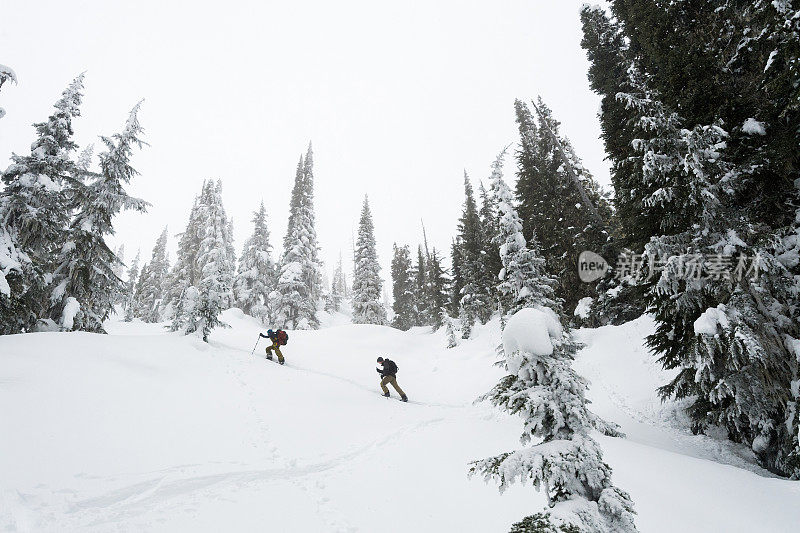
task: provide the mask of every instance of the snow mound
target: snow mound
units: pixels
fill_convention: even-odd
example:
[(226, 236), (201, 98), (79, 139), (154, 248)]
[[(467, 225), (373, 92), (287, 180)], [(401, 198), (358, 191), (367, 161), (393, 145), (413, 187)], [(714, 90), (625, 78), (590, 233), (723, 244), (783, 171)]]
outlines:
[(74, 319), (80, 310), (80, 303), (73, 297), (67, 298), (65, 306), (63, 310), (61, 322), (65, 330), (72, 330), (74, 323)]
[(742, 126), (742, 130), (743, 132), (751, 135), (755, 134), (760, 135), (765, 135), (766, 131), (763, 122), (758, 121), (752, 117), (745, 120)]
[(720, 325), (724, 329), (728, 327), (729, 325), (728, 319), (725, 313), (726, 309), (724, 304), (721, 304), (716, 307), (708, 309), (699, 316), (694, 323), (694, 330), (696, 335), (708, 335), (712, 336), (717, 334), (717, 326)]
[(584, 320), (588, 318), (590, 314), (592, 305), (594, 301), (592, 297), (584, 297), (579, 300), (577, 305), (574, 311), (574, 315)]
[(519, 311), (510, 317), (503, 332), (503, 346), (506, 354), (512, 354), (518, 351), (525, 352), (540, 356), (545, 356), (553, 353), (553, 339), (559, 338), (563, 332), (558, 316), (551, 310), (546, 308), (526, 308)]

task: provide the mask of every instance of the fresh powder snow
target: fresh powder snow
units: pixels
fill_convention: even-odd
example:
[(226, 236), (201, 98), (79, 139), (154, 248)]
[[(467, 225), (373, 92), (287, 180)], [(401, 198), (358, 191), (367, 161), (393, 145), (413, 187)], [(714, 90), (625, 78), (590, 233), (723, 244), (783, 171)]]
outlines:
[[(223, 531), (364, 532), (505, 531), (521, 517), (545, 509), (544, 496), (529, 486), (511, 486), (502, 496), (493, 485), (467, 477), (467, 462), (512, 448), (518, 444), (519, 421), (483, 403), (472, 403), (503, 374), (493, 363), (494, 349), (501, 339), (498, 319), (474, 327), (472, 338), (448, 350), (445, 329), (413, 328), (406, 332), (375, 325), (351, 325), (342, 313), (321, 313), (322, 330), (290, 332), (285, 368), (265, 361), (263, 340), (250, 355), (262, 325), (235, 308), (221, 315), (230, 328), (215, 330), (210, 342), (166, 331), (163, 324), (108, 321), (109, 336), (81, 332), (0, 336), (0, 531)], [(790, 532), (800, 521), (798, 483), (776, 478), (757, 466), (749, 447), (693, 433), (679, 403), (659, 401), (654, 390), (670, 378), (643, 346), (644, 337), (653, 332), (653, 320), (646, 316), (624, 325), (577, 330), (577, 339), (585, 345), (574, 364), (577, 371), (591, 381), (588, 397), (596, 414), (621, 425), (627, 439), (594, 435), (614, 472), (614, 481), (629, 491), (636, 504), (637, 524), (642, 532)], [(510, 321), (502, 340), (507, 348), (528, 347), (543, 351), (555, 331), (553, 319), (540, 309), (518, 312), (537, 327), (528, 332)], [(393, 360), (401, 367), (397, 379), (412, 401), (408, 404), (380, 397), (374, 366), (378, 354)]]

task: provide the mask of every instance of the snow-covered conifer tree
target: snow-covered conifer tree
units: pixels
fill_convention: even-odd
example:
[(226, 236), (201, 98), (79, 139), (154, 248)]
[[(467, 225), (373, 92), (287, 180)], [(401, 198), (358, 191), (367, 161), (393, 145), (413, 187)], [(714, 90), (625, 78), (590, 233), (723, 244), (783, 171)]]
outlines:
[[(538, 121), (534, 118), (526, 104), (517, 99), (515, 107), (521, 140), (517, 154), (517, 177), (516, 191), (519, 204), (517, 208), (523, 223), (523, 235), (529, 240), (536, 234), (549, 270), (555, 273), (558, 281), (557, 295), (564, 300), (568, 311), (572, 311), (581, 297), (596, 296), (594, 285), (580, 282), (576, 266), (578, 255), (585, 250), (593, 250), (600, 253), (608, 239), (607, 228), (611, 213), (607, 200), (603, 197), (597, 183), (575, 154), (569, 140), (559, 134), (559, 124), (540, 97), (534, 104)], [(593, 215), (584, 198), (590, 202), (598, 215)], [(574, 174), (580, 186), (571, 178)]]
[(408, 245), (399, 247), (394, 243), (393, 248), (393, 258), (391, 266), (393, 298), (393, 308), (394, 316), (391, 326), (405, 331), (415, 325), (414, 296), (414, 281), (410, 251)]
[(320, 247), (317, 240), (314, 205), (314, 184), (313, 151), (310, 141), (303, 164), (303, 170), (304, 190), (301, 214), (304, 234), (309, 255), (304, 269), (306, 278), (310, 288), (310, 296), (313, 302), (315, 312), (318, 307), (318, 303), (322, 295), (322, 264), (319, 258)]
[(186, 332), (198, 331), (206, 343), (212, 330), (220, 326), (225, 326), (218, 315), (229, 306), (232, 299), (232, 290), (235, 267), (231, 256), (230, 227), (222, 202), (220, 180), (215, 185), (209, 182), (212, 193), (208, 197), (207, 203), (200, 203), (201, 218), (204, 222), (197, 258), (197, 263), (200, 276), (197, 292), (196, 304), (191, 315), (192, 323)]
[[(200, 201), (207, 201), (210, 190), (205, 180), (201, 190), (201, 195), (195, 198), (185, 230), (178, 235), (178, 241), (177, 258), (168, 277), (166, 296), (167, 305), (165, 311), (166, 317), (174, 318), (179, 306), (179, 302), (183, 297), (187, 288), (199, 284), (200, 274), (197, 264), (197, 260), (203, 229), (200, 211)], [(182, 327), (172, 328), (175, 332)], [(182, 318), (178, 323), (183, 324)]]
[(317, 328), (319, 324), (317, 316), (318, 302), (321, 295), (321, 266), (318, 259), (319, 251), (316, 234), (313, 201), (313, 156), (310, 144), (305, 159), (301, 158), (298, 164), (295, 180), (290, 202), (290, 213), (276, 289), (274, 303), (276, 324), (281, 327), (302, 328)]
[(491, 182), (491, 192), (497, 209), (498, 225), (496, 240), (499, 247), (502, 266), (499, 276), (498, 291), (504, 311), (511, 315), (522, 308), (539, 304), (543, 301), (554, 302), (557, 280), (545, 275), (545, 259), (538, 254), (539, 247), (536, 241), (532, 240), (529, 247), (523, 234), (523, 225), (515, 207), (516, 199), (510, 188), (503, 179), (502, 171), (504, 151), (494, 161)]
[(254, 231), (245, 243), (239, 262), (238, 271), (234, 285), (234, 292), (237, 303), (244, 312), (260, 319), (265, 323), (270, 323), (272, 315), (269, 295), (274, 290), (276, 282), (276, 267), (272, 258), (272, 249), (267, 221), (266, 209), (262, 200), (259, 208), (254, 214), (252, 221), (254, 225)]
[(123, 187), (138, 173), (130, 164), (133, 149), (144, 144), (139, 136), (142, 130), (137, 117), (140, 104), (137, 104), (130, 113), (122, 132), (111, 137), (100, 137), (107, 149), (99, 155), (100, 173), (87, 185), (76, 180), (72, 182), (70, 200), (76, 213), (70, 225), (65, 242), (58, 257), (58, 266), (53, 275), (53, 289), (51, 295), (51, 316), (65, 330), (80, 330), (104, 333), (102, 323), (110, 314), (115, 296), (123, 290), (122, 281), (113, 273), (119, 261), (105, 242), (105, 235), (113, 235), (112, 218), (121, 211), (131, 209), (144, 213), (148, 204), (142, 200), (129, 196)]
[(479, 188), (479, 194), (481, 198), (481, 207), (479, 212), (483, 237), (481, 255), (483, 260), (487, 286), (487, 297), (492, 301), (496, 301), (497, 297), (496, 291), (497, 287), (495, 282), (502, 267), (497, 242), (497, 210), (493, 196), (481, 181)]
[(353, 284), (353, 322), (357, 324), (375, 324), (384, 325), (386, 321), (386, 311), (381, 302), (381, 293), (382, 281), (379, 274), (380, 268), (377, 257), (374, 227), (367, 197), (365, 197), (362, 209), (356, 245)]
[(130, 317), (130, 320), (137, 317), (141, 319), (143, 311), (142, 301), (147, 293), (150, 274), (149, 273), (149, 263), (145, 262), (142, 266), (139, 272), (135, 282), (130, 300), (129, 310), (125, 315)]
[(433, 248), (427, 258), (426, 263), (427, 268), (425, 297), (429, 311), (429, 324), (434, 330), (438, 330), (443, 324), (441, 320), (443, 310), (447, 307), (449, 295), (449, 287), (450, 281), (446, 271), (442, 264), (443, 260), (436, 248)]
[[(3, 84), (8, 81), (12, 83), (17, 83), (17, 77), (14, 71), (9, 67), (0, 63), (0, 88), (2, 88)], [(0, 109), (0, 120), (4, 117), (6, 112), (1, 106)]]
[(29, 331), (49, 308), (47, 285), (56, 266), (55, 260), (64, 242), (71, 211), (65, 189), (69, 180), (80, 179), (80, 171), (70, 157), (74, 149), (72, 120), (80, 114), (84, 76), (80, 75), (68, 86), (54, 106), (56, 111), (44, 122), (34, 124), (36, 136), (28, 156), (11, 155), (12, 163), (2, 175), (3, 189), (0, 193), (0, 333), (5, 334)]
[(418, 245), (417, 252), (417, 261), (413, 268), (414, 282), (414, 294), (415, 326), (424, 326), (430, 324), (430, 311), (428, 299), (428, 270), (427, 259), (424, 251), (422, 245)]
[[(797, 341), (800, 337), (800, 273), (797, 150), (800, 140), (800, 108), (796, 105), (800, 56), (800, 11), (792, 2), (752, 2), (693, 5), (683, 3), (645, 6), (613, 0), (613, 17), (600, 7), (583, 8), (584, 45), (591, 59), (590, 83), (603, 96), (601, 119), (622, 223), (629, 245), (645, 253), (643, 274), (638, 280), (658, 326), (647, 342), (665, 368), (676, 371), (674, 379), (659, 390), (664, 397), (686, 398), (695, 432), (722, 425), (731, 439), (749, 445), (763, 466), (781, 475), (800, 479), (800, 424)], [(691, 70), (683, 67), (685, 57), (693, 57)]]
[(442, 309), (440, 319), (445, 328), (445, 330), (447, 337), (447, 349), (458, 347), (459, 342), (456, 335), (456, 331), (453, 319), (449, 315), (446, 309)]
[(130, 266), (127, 273), (127, 276), (122, 293), (123, 297), (124, 319), (126, 321), (131, 321), (135, 316), (136, 309), (135, 300), (135, 291), (139, 276), (140, 251), (138, 251)]
[(143, 267), (140, 278), (141, 282), (138, 287), (141, 291), (136, 294), (136, 309), (134, 314), (146, 322), (154, 323), (161, 321), (163, 308), (165, 303), (165, 295), (167, 286), (169, 269), (169, 262), (166, 249), (168, 234), (166, 226), (155, 243), (150, 261)]
[(492, 301), (489, 295), (491, 291), (487, 286), (493, 282), (489, 279), (484, 258), (482, 252), (486, 236), (483, 231), (473, 189), (466, 171), (464, 177), (465, 199), (463, 212), (459, 222), (459, 235), (457, 252), (459, 256), (458, 264), (460, 277), (463, 283), (461, 290), (459, 306), (459, 313), (462, 323), (462, 336), (467, 339), (471, 333), (471, 329), (476, 320), (485, 323), (491, 315), (492, 309)]
[(328, 311), (331, 312), (339, 311), (341, 307), (342, 302), (346, 296), (346, 282), (343, 271), (341, 253), (332, 277), (329, 299)]
[(122, 244), (114, 251), (114, 255), (118, 258), (119, 262), (114, 270), (114, 274), (121, 280), (124, 274), (125, 260), (125, 246), (126, 245)]
[(578, 347), (565, 323), (561, 302), (555, 295), (555, 280), (546, 274), (535, 243), (530, 251), (522, 234), (522, 223), (513, 206), (513, 194), (502, 178), (502, 153), (494, 163), (491, 187), (499, 213), (498, 236), (503, 267), (499, 289), (507, 298), (514, 312), (507, 322), (503, 333), (502, 364), (509, 373), (483, 398), (506, 411), (520, 416), (524, 420), (523, 446), (539, 440), (535, 445), (472, 463), (470, 472), (498, 482), (501, 492), (516, 481), (532, 481), (536, 488), (543, 491), (551, 508), (548, 513), (535, 515), (525, 520), (540, 520), (555, 527), (576, 527), (580, 531), (617, 533), (636, 531), (633, 521), (633, 505), (628, 494), (612, 485), (610, 468), (602, 459), (602, 450), (589, 434), (593, 427), (610, 434), (618, 434), (615, 430), (588, 410), (585, 395), (587, 382), (576, 374), (571, 365)]

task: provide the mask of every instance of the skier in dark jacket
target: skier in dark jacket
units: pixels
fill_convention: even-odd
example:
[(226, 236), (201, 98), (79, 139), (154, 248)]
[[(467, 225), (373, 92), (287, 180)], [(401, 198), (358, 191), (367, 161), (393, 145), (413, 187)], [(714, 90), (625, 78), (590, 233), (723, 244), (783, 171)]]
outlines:
[[(268, 338), (272, 343), (272, 345), (266, 348), (266, 357), (272, 361), (272, 352), (274, 351), (277, 356), (279, 364), (283, 365), (285, 361), (280, 349), (281, 341), (279, 334), (281, 333), (288, 338), (288, 336), (281, 330), (273, 331), (271, 328), (266, 335), (259, 333), (260, 338)], [(285, 345), (285, 338), (283, 343)]]
[(376, 370), (382, 377), (380, 384), (381, 388), (383, 391), (383, 396), (388, 397), (391, 395), (386, 385), (390, 383), (400, 396), (402, 402), (407, 402), (409, 399), (397, 383), (396, 376), (398, 369), (397, 365), (391, 360), (378, 357), (376, 362), (383, 368), (376, 368)]

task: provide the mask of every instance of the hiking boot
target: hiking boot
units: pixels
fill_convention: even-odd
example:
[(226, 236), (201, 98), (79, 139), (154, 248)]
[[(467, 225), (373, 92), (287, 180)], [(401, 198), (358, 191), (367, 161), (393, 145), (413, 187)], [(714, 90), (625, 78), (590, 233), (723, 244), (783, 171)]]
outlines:
[(404, 402), (408, 402), (408, 397), (405, 396), (401, 398), (401, 401)]
[(389, 392), (387, 392), (383, 394), (381, 395), (388, 398), (389, 396), (390, 398), (390, 394)]
[(284, 365), (285, 361), (282, 360), (280, 361), (279, 362), (280, 365)]
[(272, 356), (270, 355), (268, 355), (267, 354), (266, 359), (271, 360), (272, 360)]

